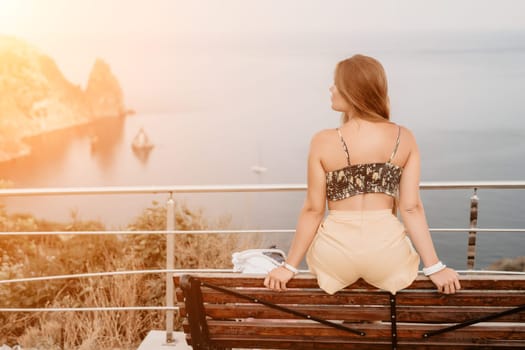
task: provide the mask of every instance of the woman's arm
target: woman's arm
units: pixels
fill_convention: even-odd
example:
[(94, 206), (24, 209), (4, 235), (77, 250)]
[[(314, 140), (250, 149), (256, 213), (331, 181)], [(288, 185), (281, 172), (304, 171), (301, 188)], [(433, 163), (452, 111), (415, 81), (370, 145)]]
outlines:
[[(291, 265), (296, 268), (299, 265), (310, 245), (324, 216), (326, 201), (326, 183), (325, 172), (322, 166), (320, 155), (325, 132), (321, 132), (314, 136), (311, 143), (308, 159), (307, 186), (307, 195), (302, 209), (299, 216), (295, 234), (290, 248), (288, 254), (286, 263)], [(265, 279), (264, 284), (266, 287), (277, 290), (285, 290), (287, 282), (293, 277), (294, 273), (290, 270), (284, 267), (279, 267), (272, 270)]]
[[(408, 130), (404, 129), (404, 134), (403, 142), (408, 142), (410, 146), (410, 153), (407, 161), (404, 167), (400, 185), (400, 197), (399, 208), (402, 219), (408, 234), (423, 262), (424, 267), (429, 267), (439, 262), (439, 260), (429, 230), (423, 205), (420, 196), (419, 188), (420, 174), (420, 158), (417, 144), (414, 137)], [(461, 287), (459, 282), (458, 275), (453, 269), (445, 268), (428, 276), (436, 286), (438, 290), (447, 294), (453, 293)]]

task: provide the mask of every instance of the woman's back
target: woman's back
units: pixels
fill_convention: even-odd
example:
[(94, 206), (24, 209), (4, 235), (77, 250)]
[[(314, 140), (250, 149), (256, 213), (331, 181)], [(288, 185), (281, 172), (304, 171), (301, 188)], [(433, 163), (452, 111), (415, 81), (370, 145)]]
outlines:
[[(371, 122), (363, 120), (346, 122), (339, 130), (333, 129), (323, 131), (320, 155), (322, 166), (327, 174), (335, 173), (350, 166), (355, 167), (355, 165), (377, 163), (382, 164), (390, 162), (396, 167), (403, 168), (409, 156), (412, 140), (408, 132), (394, 123), (386, 122)], [(392, 208), (394, 199), (392, 195), (388, 195), (384, 193), (375, 193), (353, 194), (347, 198), (334, 201), (329, 198), (328, 205), (330, 210), (371, 210)], [(346, 144), (348, 154), (345, 149)]]
[[(440, 262), (433, 245), (419, 193), (420, 158), (416, 142), (410, 131), (390, 122), (390, 113), (386, 75), (381, 64), (373, 58), (362, 55), (355, 55), (338, 63), (334, 75), (334, 83), (330, 88), (332, 109), (342, 113), (342, 124), (341, 128), (321, 131), (312, 138), (308, 160), (308, 183), (306, 197), (287, 259), (282, 266), (271, 271), (263, 283), (268, 287), (280, 291), (285, 290), (286, 284), (297, 270), (299, 263), (306, 254), (309, 268), (318, 278), (319, 286), (329, 293), (334, 293), (361, 278), (375, 286), (394, 293), (412, 283), (418, 274), (419, 257), (408, 239), (408, 235), (421, 257), (425, 272), (442, 293), (452, 293), (461, 288), (457, 273)], [(390, 211), (395, 205), (395, 198), (399, 198), (399, 207), (403, 223)], [(330, 212), (325, 216), (327, 199)]]

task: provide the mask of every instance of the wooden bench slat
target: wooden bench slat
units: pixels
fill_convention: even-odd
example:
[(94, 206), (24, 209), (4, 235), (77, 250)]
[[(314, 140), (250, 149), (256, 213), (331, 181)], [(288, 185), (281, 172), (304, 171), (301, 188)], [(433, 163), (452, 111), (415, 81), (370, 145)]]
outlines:
[(263, 348), (276, 349), (297, 349), (301, 350), (312, 349), (330, 349), (334, 350), (341, 349), (356, 349), (379, 350), (391, 350), (392, 348), (390, 342), (382, 342), (376, 341), (372, 342), (368, 341), (356, 341), (352, 343), (343, 342), (336, 339), (332, 340), (329, 339), (323, 342), (313, 342), (308, 339), (293, 339), (281, 338), (275, 339), (267, 338), (253, 339), (241, 336), (237, 336), (235, 337), (223, 337), (215, 339), (217, 345), (226, 348), (255, 348), (259, 349)]
[[(255, 340), (240, 336), (239, 337), (225, 338), (217, 339), (217, 344), (225, 348), (239, 347), (254, 348), (287, 349), (319, 349), (334, 350), (345, 349), (352, 350), (356, 349), (377, 350), (392, 350), (391, 342), (382, 342), (356, 341), (351, 343), (347, 343), (336, 340), (327, 340), (314, 342), (306, 340), (288, 339), (280, 339), (276, 340), (268, 339), (259, 339)], [(445, 344), (441, 343), (425, 342), (399, 342), (397, 350), (437, 350), (447, 348), (451, 350), (490, 350), (494, 349), (503, 350), (511, 350), (522, 349), (522, 344), (510, 345), (495, 341), (485, 344), (469, 344), (449, 343)]]
[(402, 291), (397, 294), (396, 299), (398, 304), (414, 306), (423, 306), (427, 305), (438, 306), (455, 306), (459, 307), (466, 306), (474, 306), (495, 305), (509, 307), (517, 306), (525, 304), (525, 293), (515, 293), (512, 291), (503, 290), (491, 291), (490, 293), (483, 291), (475, 291), (461, 290), (453, 295), (447, 295), (439, 293), (430, 292), (408, 291)]
[(512, 350), (523, 349), (523, 342), (514, 342), (510, 340), (493, 340), (485, 343), (475, 343), (471, 344), (450, 342), (445, 344), (441, 342), (399, 342), (397, 349), (400, 350), (441, 350), (447, 348), (447, 349), (460, 350)]
[[(389, 305), (389, 293), (381, 291), (357, 291), (345, 290), (332, 295), (327, 294), (321, 290), (291, 290), (281, 293), (277, 293), (268, 289), (237, 289), (229, 288), (244, 295), (274, 303), (284, 304), (301, 304), (307, 302), (311, 304), (330, 305)], [(525, 304), (525, 293), (514, 293), (507, 291), (494, 291), (490, 293), (482, 291), (472, 291), (462, 290), (452, 296), (430, 291), (414, 291), (400, 291), (396, 296), (398, 304), (418, 306), (432, 305), (447, 306), (480, 306), (490, 304), (502, 306), (516, 306)], [(204, 303), (245, 303), (244, 299), (218, 291), (203, 287), (202, 292)]]
[[(476, 289), (489, 291), (494, 289), (496, 285), (498, 289), (515, 290), (523, 290), (523, 283), (512, 274), (507, 275), (503, 273), (498, 275), (477, 273), (473, 274), (460, 274), (461, 280), (462, 288), (468, 290), (474, 290)], [(225, 287), (236, 287), (240, 286), (247, 287), (262, 287), (262, 282), (265, 275), (236, 274), (232, 273), (203, 273), (198, 275), (200, 280)], [(315, 275), (307, 273), (300, 273), (286, 285), (291, 288), (306, 288), (319, 289)], [(420, 273), (416, 279), (406, 290), (419, 289), (435, 289), (434, 285), (429, 278)], [(345, 289), (363, 289), (378, 290), (361, 279), (349, 286)], [(175, 275), (174, 278), (176, 285), (181, 275)]]
[[(413, 307), (399, 306), (397, 318), (398, 322), (461, 322), (508, 310), (508, 307), (494, 307), (490, 308), (470, 307)], [(337, 305), (317, 305), (313, 306), (297, 305), (289, 308), (317, 317), (321, 317), (330, 320), (363, 321), (390, 320), (390, 308), (386, 306), (359, 306), (341, 307)], [(218, 304), (205, 305), (206, 314), (214, 319), (243, 318), (282, 319), (299, 319), (296, 316), (272, 309), (260, 304)], [(496, 319), (492, 322), (525, 322), (525, 313), (517, 313)], [(181, 303), (181, 312), (186, 309)]]
[[(481, 306), (471, 307), (460, 307), (454, 306), (450, 307), (434, 306), (424, 306), (420, 307), (408, 306), (397, 306), (397, 319), (401, 322), (449, 322), (458, 323), (491, 315), (509, 310), (512, 307), (485, 307)], [(493, 320), (490, 322), (525, 322), (525, 313), (522, 312), (504, 316)]]
[[(319, 305), (313, 306), (297, 305), (289, 308), (313, 316), (331, 320), (362, 321), (375, 320), (390, 320), (390, 309), (383, 306), (375, 307), (362, 306), (350, 308), (341, 308), (334, 305)], [(229, 305), (205, 305), (207, 315), (215, 319), (242, 318), (273, 319), (300, 319), (299, 317), (277, 310), (268, 308), (263, 305), (256, 304), (236, 305), (227, 304)]]
[[(350, 342), (345, 338), (332, 337), (328, 339), (324, 339), (320, 340), (306, 337), (298, 339), (297, 337), (286, 337), (282, 336), (277, 338), (265, 337), (258, 338), (248, 337), (243, 335), (231, 336), (219, 335), (214, 338), (214, 344), (219, 347), (230, 348), (237, 347), (248, 348), (293, 349), (355, 349), (378, 350), (386, 349), (391, 350), (392, 346), (390, 341), (366, 341), (355, 339)], [(508, 350), (523, 349), (523, 342), (510, 340), (490, 340), (478, 343), (471, 343), (451, 341), (449, 342), (435, 342), (431, 340), (419, 340), (415, 341), (399, 341), (397, 350), (437, 350), (445, 348), (455, 350), (488, 350), (495, 349), (502, 350), (506, 349)], [(191, 346), (191, 336), (187, 341)]]
[[(208, 325), (211, 338), (217, 335), (250, 335), (266, 337), (291, 336), (318, 338), (329, 337), (338, 337), (342, 338), (367, 340), (368, 339), (389, 340), (391, 336), (391, 323), (369, 323), (347, 324), (351, 328), (355, 328), (366, 332), (366, 336), (362, 336), (319, 324), (312, 321), (294, 321), (284, 322), (276, 320), (269, 321), (233, 322), (209, 320)], [(522, 340), (525, 347), (525, 325), (513, 323), (500, 323), (496, 324), (478, 324), (434, 336), (430, 339), (435, 342), (440, 341), (470, 339), (474, 337), (479, 341), (506, 339)], [(442, 329), (445, 325), (425, 324), (412, 324), (398, 323), (398, 339), (403, 341), (410, 340), (419, 341), (423, 339), (423, 334), (427, 332)]]
[[(248, 338), (237, 337), (233, 338), (217, 339), (216, 344), (222, 348), (253, 348), (262, 349), (266, 348), (271, 349), (295, 349), (302, 350), (313, 349), (338, 350), (342, 349), (347, 350), (358, 350), (362, 349), (371, 350), (392, 350), (392, 345), (388, 342), (374, 342), (356, 341), (351, 343), (347, 343), (327, 340), (314, 342), (306, 340), (291, 340), (281, 339), (274, 341), (266, 339), (261, 339), (253, 340)], [(500, 342), (492, 342), (485, 344), (468, 344), (446, 343), (448, 344), (427, 342), (426, 343), (414, 342), (407, 343), (403, 342), (399, 342), (396, 350), (441, 350), (446, 348), (452, 350), (510, 350), (523, 349), (522, 344), (512, 345)]]
[[(389, 294), (384, 292), (374, 291), (365, 291), (361, 292), (353, 291), (343, 292), (332, 295), (327, 294), (321, 290), (311, 291), (299, 290), (281, 293), (277, 293), (268, 289), (253, 289), (249, 290), (236, 290), (237, 293), (274, 303), (285, 304), (301, 304), (308, 300), (308, 303), (316, 304), (337, 305), (348, 305), (361, 304), (374, 305), (372, 304), (382, 305), (387, 304), (389, 299)], [(247, 301), (245, 299), (206, 288), (202, 288), (202, 293), (204, 302), (209, 303), (242, 303)]]
[[(216, 344), (222, 348), (229, 349), (233, 348), (280, 349), (296, 349), (300, 350), (313, 349), (340, 350), (338, 349), (353, 350), (392, 350), (392, 345), (388, 342), (368, 342), (356, 341), (351, 343), (339, 342), (333, 342), (329, 340), (314, 342), (308, 339), (298, 340), (290, 340), (280, 339), (276, 340), (262, 339), (253, 340), (239, 337), (228, 339), (217, 339)], [(523, 344), (512, 345), (510, 342), (492, 341), (483, 344), (447, 343), (437, 343), (429, 342), (425, 343), (415, 342), (402, 342), (398, 343), (397, 350), (438, 350), (442, 349), (459, 350), (523, 350)]]

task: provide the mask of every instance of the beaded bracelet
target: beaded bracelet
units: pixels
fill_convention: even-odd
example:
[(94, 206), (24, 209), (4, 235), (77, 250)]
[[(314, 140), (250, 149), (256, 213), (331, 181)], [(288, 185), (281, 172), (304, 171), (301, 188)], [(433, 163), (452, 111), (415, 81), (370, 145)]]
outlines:
[(294, 275), (299, 273), (299, 270), (293, 266), (285, 262), (283, 262), (282, 261), (281, 266), (294, 273)]
[(437, 263), (428, 267), (425, 267), (423, 268), (423, 272), (425, 276), (429, 276), (446, 268), (446, 265), (444, 264), (440, 261), (437, 262)]

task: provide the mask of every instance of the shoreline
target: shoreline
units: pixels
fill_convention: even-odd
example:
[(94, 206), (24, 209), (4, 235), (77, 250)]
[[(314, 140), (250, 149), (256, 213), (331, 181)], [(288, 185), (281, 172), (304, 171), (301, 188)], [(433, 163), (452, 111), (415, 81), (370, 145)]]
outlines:
[(28, 156), (31, 154), (31, 148), (28, 144), (24, 142), (23, 138), (21, 139), (16, 139), (7, 141), (10, 143), (7, 147), (11, 146), (16, 147), (15, 150), (5, 150), (2, 144), (0, 142), (0, 163), (7, 162)]
[(5, 163), (29, 156), (32, 154), (32, 150), (27, 141), (34, 137), (36, 137), (51, 133), (81, 126), (85, 126), (103, 119), (110, 118), (125, 118), (128, 116), (135, 114), (131, 109), (119, 115), (97, 117), (92, 119), (70, 123), (61, 124), (30, 134), (15, 138), (0, 140), (0, 163)]

